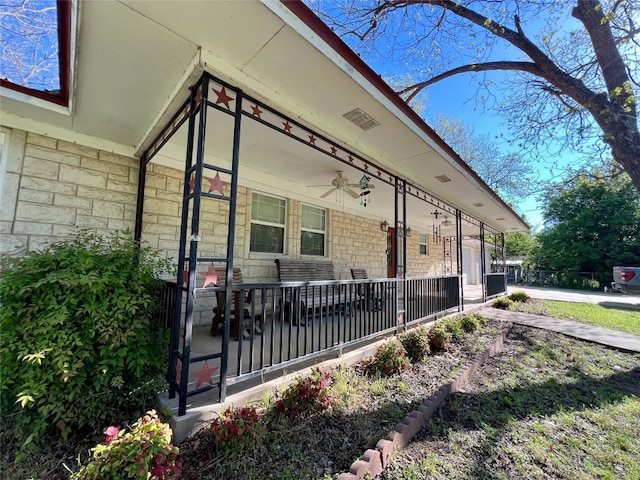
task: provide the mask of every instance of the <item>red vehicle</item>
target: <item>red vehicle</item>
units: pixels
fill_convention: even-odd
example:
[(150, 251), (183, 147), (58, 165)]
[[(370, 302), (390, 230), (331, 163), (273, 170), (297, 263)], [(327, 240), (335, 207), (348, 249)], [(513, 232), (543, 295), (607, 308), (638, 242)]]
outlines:
[(629, 294), (640, 294), (640, 267), (613, 267), (613, 276), (614, 280), (611, 285), (611, 291), (614, 291)]

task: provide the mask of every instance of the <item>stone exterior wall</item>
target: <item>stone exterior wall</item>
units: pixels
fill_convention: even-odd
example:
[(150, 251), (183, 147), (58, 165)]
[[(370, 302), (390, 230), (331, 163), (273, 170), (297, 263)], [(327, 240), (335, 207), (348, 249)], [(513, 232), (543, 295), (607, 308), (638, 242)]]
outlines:
[[(14, 129), (11, 134), (0, 216), (0, 252), (14, 252), (16, 246), (29, 250), (39, 249), (52, 242), (63, 240), (82, 227), (102, 234), (134, 227), (139, 160), (112, 153)], [(350, 268), (367, 268), (369, 278), (386, 277), (386, 233), (381, 231), (378, 221), (335, 210), (327, 210), (326, 241), (326, 258), (333, 260), (337, 279), (351, 279)], [(167, 257), (177, 259), (179, 246), (182, 210), (183, 172), (151, 162), (147, 168), (143, 222), (143, 241), (165, 253)], [(238, 192), (234, 254), (234, 265), (242, 268), (244, 279), (248, 282), (277, 281), (277, 270), (274, 261), (278, 257), (300, 258), (300, 227), (302, 202), (287, 198), (285, 255), (249, 252), (251, 190), (240, 186)], [(198, 257), (226, 258), (229, 203), (215, 199), (202, 198)], [(418, 231), (408, 239), (408, 276), (442, 275), (444, 271), (442, 243), (436, 245), (429, 234), (429, 255), (420, 255)], [(194, 323), (205, 325), (211, 321), (211, 309), (215, 303), (214, 295), (201, 295), (197, 301)], [(204, 262), (198, 266), (197, 285), (203, 287), (204, 275), (212, 263)]]

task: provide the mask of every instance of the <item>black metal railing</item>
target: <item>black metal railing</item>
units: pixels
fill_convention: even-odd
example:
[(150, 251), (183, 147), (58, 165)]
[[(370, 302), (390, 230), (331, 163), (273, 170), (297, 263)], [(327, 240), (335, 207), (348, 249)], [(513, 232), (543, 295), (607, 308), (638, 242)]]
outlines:
[[(216, 352), (227, 352), (227, 362), (220, 362), (220, 369), (212, 376), (210, 390), (219, 381), (220, 392), (226, 392), (227, 386), (236, 386), (260, 377), (266, 377), (319, 358), (340, 355), (343, 350), (357, 348), (360, 344), (400, 330), (408, 324), (446, 313), (455, 308), (460, 308), (460, 276), (401, 279), (377, 279), (301, 282), (245, 283), (234, 285), (231, 300), (231, 323), (227, 326), (223, 318), (222, 324), (231, 334), (220, 338), (214, 346)], [(179, 312), (184, 316), (184, 305), (175, 308), (180, 299), (175, 283), (167, 282), (158, 321), (167, 322), (167, 314), (174, 331), (168, 378), (176, 378), (179, 372), (176, 365), (185, 365), (187, 361), (180, 345), (192, 345), (192, 330), (184, 326), (188, 324), (174, 317)], [(181, 376), (183, 385), (179, 391), (180, 379), (173, 383), (175, 393), (184, 398), (206, 391), (199, 376), (197, 383), (187, 369)], [(208, 355), (203, 350), (200, 355), (189, 359), (189, 364), (198, 363), (193, 368), (202, 369), (205, 359), (221, 358), (219, 353)], [(213, 287), (205, 290), (210, 294), (222, 292), (225, 287)]]
[(485, 277), (486, 299), (506, 293), (506, 277), (505, 273), (495, 273), (493, 274), (486, 274)]
[(405, 313), (405, 319), (407, 323), (423, 320), (437, 315), (446, 312), (451, 309), (460, 307), (460, 297), (459, 293), (460, 285), (460, 276), (448, 276), (446, 277), (432, 277), (410, 278), (405, 281), (404, 307)]

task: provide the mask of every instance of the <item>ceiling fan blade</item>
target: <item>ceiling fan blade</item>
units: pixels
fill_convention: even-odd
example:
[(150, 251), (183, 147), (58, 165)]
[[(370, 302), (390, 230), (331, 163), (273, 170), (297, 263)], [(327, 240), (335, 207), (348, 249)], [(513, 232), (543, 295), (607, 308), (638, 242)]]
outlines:
[(354, 191), (349, 188), (346, 188), (343, 190), (353, 198), (356, 199), (360, 197), (360, 196), (361, 195)]
[(320, 198), (324, 198), (328, 196), (335, 191), (339, 189), (337, 188), (333, 188), (329, 190), (322, 195), (321, 196)]

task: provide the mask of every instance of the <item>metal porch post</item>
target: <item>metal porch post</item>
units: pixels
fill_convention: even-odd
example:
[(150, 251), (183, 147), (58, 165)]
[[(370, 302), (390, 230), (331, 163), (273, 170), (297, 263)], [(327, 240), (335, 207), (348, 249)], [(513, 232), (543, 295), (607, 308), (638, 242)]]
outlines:
[(480, 271), (482, 290), (482, 299), (483, 303), (486, 302), (486, 282), (485, 276), (486, 272), (485, 265), (485, 224), (481, 221), (480, 228), (480, 257), (481, 267)]
[(458, 311), (464, 310), (464, 286), (462, 280), (463, 276), (462, 255), (462, 214), (460, 210), (456, 208), (456, 252), (457, 270), (458, 280), (460, 284), (459, 287), (459, 300)]

